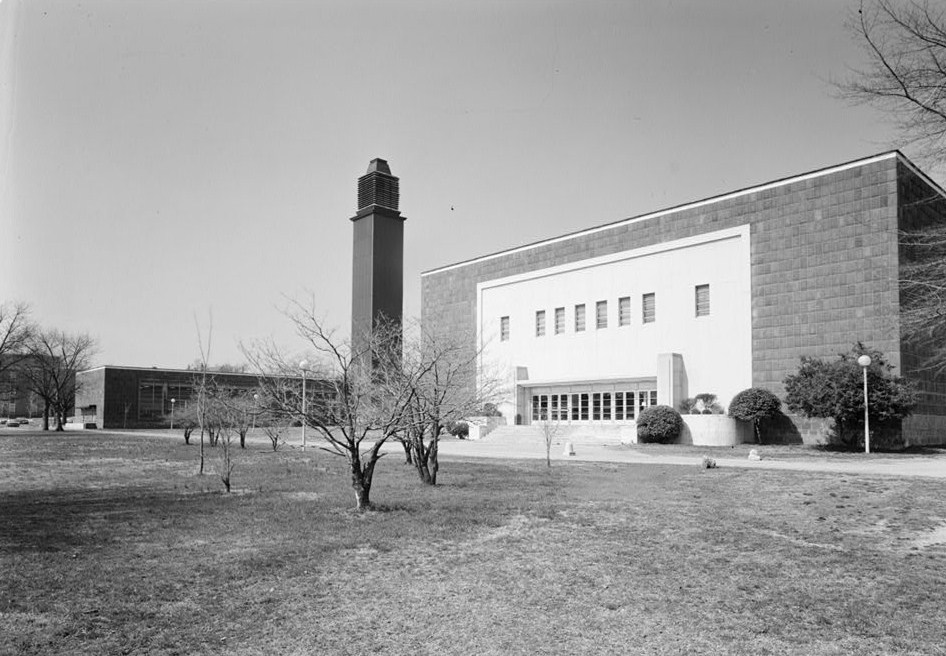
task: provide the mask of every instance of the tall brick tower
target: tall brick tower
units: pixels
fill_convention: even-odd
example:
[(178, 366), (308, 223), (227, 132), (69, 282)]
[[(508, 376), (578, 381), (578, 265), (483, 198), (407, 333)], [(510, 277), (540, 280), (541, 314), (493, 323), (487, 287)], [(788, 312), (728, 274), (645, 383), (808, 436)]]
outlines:
[(392, 175), (387, 162), (382, 159), (372, 159), (366, 174), (358, 179), (358, 213), (350, 219), (354, 224), (352, 316), (352, 345), (356, 353), (364, 343), (364, 337), (381, 321), (393, 322), (400, 327), (402, 319), (403, 289), (403, 224), (406, 218), (399, 213), (399, 179)]

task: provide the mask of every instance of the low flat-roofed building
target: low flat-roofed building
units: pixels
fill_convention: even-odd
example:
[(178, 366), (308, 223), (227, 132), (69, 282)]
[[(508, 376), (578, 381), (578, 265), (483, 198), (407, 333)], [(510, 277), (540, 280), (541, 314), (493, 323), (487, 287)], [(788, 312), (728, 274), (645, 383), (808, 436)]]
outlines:
[[(167, 426), (172, 408), (172, 398), (178, 411), (184, 411), (195, 399), (194, 389), (203, 373), (195, 370), (144, 368), (106, 365), (97, 367), (78, 373), (75, 412), (77, 422), (95, 425), (100, 428), (138, 428)], [(255, 374), (208, 372), (218, 386), (235, 390), (252, 390), (258, 388), (258, 378)]]

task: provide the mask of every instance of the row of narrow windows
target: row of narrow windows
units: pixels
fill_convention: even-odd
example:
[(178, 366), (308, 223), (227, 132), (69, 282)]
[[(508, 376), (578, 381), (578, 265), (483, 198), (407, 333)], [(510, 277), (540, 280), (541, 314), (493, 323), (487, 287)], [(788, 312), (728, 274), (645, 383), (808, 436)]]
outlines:
[[(694, 292), (695, 317), (709, 316), (710, 312), (710, 285), (696, 285)], [(646, 293), (641, 296), (640, 316), (642, 324), (654, 323), (656, 319), (656, 293)], [(631, 296), (618, 298), (618, 327), (631, 326)], [(608, 300), (596, 301), (594, 321), (596, 329), (606, 329), (608, 325)], [(584, 332), (586, 328), (586, 305), (582, 303), (574, 305), (573, 318), (573, 332)], [(566, 330), (566, 307), (558, 307), (553, 310), (553, 334), (564, 334)], [(546, 310), (537, 310), (535, 314), (535, 335), (539, 337), (546, 336)], [(500, 321), (500, 341), (508, 341), (510, 337), (510, 316), (501, 316)]]
[(532, 395), (532, 421), (612, 421), (634, 420), (641, 409), (657, 404), (657, 390), (643, 390), (639, 391)]

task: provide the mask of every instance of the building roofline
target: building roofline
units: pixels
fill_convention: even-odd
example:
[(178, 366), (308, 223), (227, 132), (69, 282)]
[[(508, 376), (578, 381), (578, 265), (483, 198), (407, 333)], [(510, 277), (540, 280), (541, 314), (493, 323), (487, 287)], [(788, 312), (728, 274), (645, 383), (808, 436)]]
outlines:
[(886, 152), (834, 165), (717, 195), (698, 200), (592, 227), (495, 252), (422, 272), (422, 277), (486, 261), (510, 254), (531, 250), (543, 246), (646, 220), (735, 198), (753, 193), (835, 173), (848, 169), (896, 157), (946, 199), (946, 192), (937, 184), (918, 168), (897, 149)]
[(898, 156), (898, 160), (910, 169), (915, 174), (919, 177), (928, 185), (941, 196), (946, 200), (946, 191), (939, 184), (934, 181), (924, 172), (898, 150), (894, 151)]
[[(159, 373), (198, 374), (202, 371), (190, 369), (182, 369), (151, 367), (143, 367), (112, 365), (101, 365), (77, 372), (78, 373), (86, 373), (102, 369), (112, 369), (128, 371), (152, 372)], [(254, 378), (259, 378), (259, 375), (254, 373), (223, 372), (207, 370), (207, 374), (230, 376), (242, 376)]]

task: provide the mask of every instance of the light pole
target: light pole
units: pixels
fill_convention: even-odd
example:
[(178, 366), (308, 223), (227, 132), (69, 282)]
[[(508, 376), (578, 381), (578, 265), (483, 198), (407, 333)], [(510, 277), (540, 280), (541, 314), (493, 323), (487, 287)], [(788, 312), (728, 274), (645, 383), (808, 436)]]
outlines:
[(302, 447), (303, 453), (306, 449), (306, 368), (308, 363), (307, 360), (303, 360), (298, 364), (302, 372), (302, 413), (303, 417), (302, 422), (302, 438), (303, 442)]
[(170, 429), (172, 432), (173, 430), (174, 410), (176, 401), (175, 397), (170, 399), (171, 406)]
[(254, 410), (253, 419), (253, 423), (252, 427), (255, 432), (256, 420), (258, 412), (258, 403), (259, 397), (258, 393), (254, 393), (253, 397), (255, 406)]
[(864, 401), (865, 406), (864, 411), (864, 421), (865, 453), (870, 454), (869, 425), (868, 394), (867, 369), (872, 362), (870, 357), (866, 354), (860, 356), (856, 362), (862, 367), (863, 373), (863, 379)]

